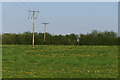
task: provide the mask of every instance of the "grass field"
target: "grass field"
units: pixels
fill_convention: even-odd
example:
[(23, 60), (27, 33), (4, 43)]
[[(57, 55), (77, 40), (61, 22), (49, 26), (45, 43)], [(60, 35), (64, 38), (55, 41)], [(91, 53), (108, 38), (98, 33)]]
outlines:
[(30, 45), (3, 45), (2, 62), (3, 63), (2, 66), (3, 78), (117, 78), (118, 76), (118, 47), (116, 46), (73, 46), (65, 45), (67, 46), (61, 45), (37, 45), (36, 44), (35, 49), (32, 49)]

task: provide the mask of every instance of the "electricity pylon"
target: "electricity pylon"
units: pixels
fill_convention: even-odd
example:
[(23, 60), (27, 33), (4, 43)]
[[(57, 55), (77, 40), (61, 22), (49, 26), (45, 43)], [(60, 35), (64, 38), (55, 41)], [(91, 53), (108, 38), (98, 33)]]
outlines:
[(41, 23), (44, 24), (44, 43), (45, 41), (46, 37), (45, 33), (46, 35), (46, 25), (50, 23)]
[(32, 31), (33, 35), (32, 44), (32, 48), (34, 48), (34, 30), (35, 26), (33, 25), (35, 25), (35, 21), (37, 18), (36, 12), (37, 13), (39, 13), (39, 11), (36, 11), (32, 10), (34, 11), (29, 10), (30, 13), (32, 13), (31, 18), (27, 18), (30, 19), (32, 19)]

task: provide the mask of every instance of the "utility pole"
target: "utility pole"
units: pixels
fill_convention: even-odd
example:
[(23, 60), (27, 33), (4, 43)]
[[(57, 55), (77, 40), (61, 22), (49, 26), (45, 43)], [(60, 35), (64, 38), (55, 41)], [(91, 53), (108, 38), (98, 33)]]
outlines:
[(44, 43), (45, 41), (46, 37), (45, 33), (46, 35), (46, 25), (50, 23), (41, 23), (44, 24)]
[(36, 11), (32, 10), (34, 11), (29, 10), (30, 14), (31, 12), (32, 14), (31, 18), (27, 18), (30, 19), (32, 19), (32, 31), (33, 35), (32, 44), (32, 48), (34, 48), (34, 31), (35, 25), (35, 21), (37, 18), (36, 12), (37, 13), (39, 13), (39, 11)]

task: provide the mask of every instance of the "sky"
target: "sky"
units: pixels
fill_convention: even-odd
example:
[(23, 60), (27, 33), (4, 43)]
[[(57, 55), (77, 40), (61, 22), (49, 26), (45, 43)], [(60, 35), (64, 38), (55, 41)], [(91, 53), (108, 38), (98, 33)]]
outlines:
[(40, 32), (40, 33), (44, 31), (44, 26), (42, 23), (42, 22), (46, 22), (50, 23), (45, 27), (47, 27), (46, 32), (53, 34), (60, 34), (64, 35), (73, 33), (78, 34), (85, 34), (91, 32), (92, 30), (105, 31), (111, 31), (118, 32), (118, 3), (116, 2), (6, 2), (2, 3), (2, 33), (20, 33), (28, 31), (32, 32), (32, 20), (28, 19), (29, 16), (31, 16), (31, 14), (27, 12), (30, 10), (35, 10), (40, 11), (38, 15), (37, 14), (37, 19), (35, 22), (35, 32)]

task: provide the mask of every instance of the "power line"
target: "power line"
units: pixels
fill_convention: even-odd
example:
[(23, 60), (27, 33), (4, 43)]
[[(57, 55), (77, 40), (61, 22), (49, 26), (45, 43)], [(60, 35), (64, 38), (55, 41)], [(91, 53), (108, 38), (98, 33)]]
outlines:
[(34, 10), (36, 8), (32, 8), (34, 7), (28, 4), (26, 3), (28, 2), (23, 2), (20, 0), (17, 1), (19, 2), (14, 2), (16, 5), (23, 9), (28, 10), (33, 9)]
[(33, 8), (27, 6), (26, 3), (27, 2), (21, 2), (21, 4), (29, 10)]
[[(23, 2), (20, 0), (18, 0), (22, 2), (14, 2), (17, 6), (18, 7), (22, 10), (28, 10), (26, 11), (33, 9), (31, 10), (35, 10), (35, 7), (31, 4), (26, 3), (28, 2)], [(29, 17), (28, 18), (30, 17), (30, 14), (28, 12)], [(35, 15), (38, 16), (38, 14)]]
[(30, 10), (30, 9), (35, 10), (31, 5), (26, 2), (22, 2), (22, 4)]
[(21, 5), (20, 2), (14, 2), (16, 6), (23, 10), (30, 10), (28, 8)]
[(28, 8), (29, 11), (31, 9), (36, 10), (35, 7), (30, 3), (32, 2), (23, 2), (20, 0), (18, 0), (22, 2), (20, 3), (24, 4), (22, 5)]
[(24, 4), (28, 2), (24, 2), (20, 0), (19, 1), (23, 6), (29, 10), (33, 8), (26, 6), (28, 5)]
[(32, 4), (31, 2), (26, 4), (29, 4), (27, 5), (33, 8), (35, 11), (36, 9)]

